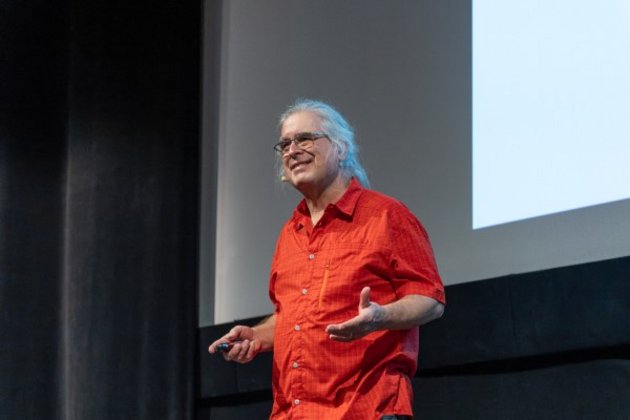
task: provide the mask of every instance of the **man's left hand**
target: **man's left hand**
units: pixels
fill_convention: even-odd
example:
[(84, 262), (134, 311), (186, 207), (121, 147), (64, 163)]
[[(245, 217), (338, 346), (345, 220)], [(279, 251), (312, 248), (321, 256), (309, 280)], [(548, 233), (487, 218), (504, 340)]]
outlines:
[(374, 331), (381, 329), (385, 322), (386, 312), (385, 308), (378, 304), (370, 301), (369, 297), (370, 291), (370, 287), (364, 287), (360, 294), (358, 312), (357, 316), (342, 323), (327, 325), (326, 330), (330, 339), (342, 342), (349, 342), (361, 338)]

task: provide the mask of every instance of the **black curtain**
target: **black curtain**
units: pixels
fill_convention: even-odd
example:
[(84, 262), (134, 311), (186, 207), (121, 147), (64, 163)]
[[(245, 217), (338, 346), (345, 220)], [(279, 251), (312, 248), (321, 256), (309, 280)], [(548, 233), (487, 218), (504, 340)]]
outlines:
[(0, 419), (191, 419), (194, 411), (198, 204), (199, 85), (201, 3), (196, 1), (0, 1), (0, 256)]

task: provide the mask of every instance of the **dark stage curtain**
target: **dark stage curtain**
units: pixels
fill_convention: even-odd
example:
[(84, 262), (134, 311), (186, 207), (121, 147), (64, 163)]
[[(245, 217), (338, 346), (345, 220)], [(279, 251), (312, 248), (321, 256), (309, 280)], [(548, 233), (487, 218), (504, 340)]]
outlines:
[(71, 2), (0, 1), (0, 419), (192, 419), (194, 414), (198, 210), (199, 86), (201, 3), (196, 1)]

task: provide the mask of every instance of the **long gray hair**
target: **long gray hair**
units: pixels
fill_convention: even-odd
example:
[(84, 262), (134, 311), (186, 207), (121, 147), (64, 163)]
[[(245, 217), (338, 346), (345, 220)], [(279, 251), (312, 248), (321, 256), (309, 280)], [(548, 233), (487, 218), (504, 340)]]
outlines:
[[(354, 177), (366, 188), (370, 186), (366, 172), (359, 161), (358, 154), (358, 147), (355, 141), (353, 129), (340, 113), (331, 106), (320, 101), (309, 99), (298, 99), (295, 103), (288, 108), (281, 116), (279, 122), (280, 129), (285, 121), (294, 113), (305, 111), (312, 112), (318, 115), (322, 120), (322, 131), (327, 135), (336, 151), (345, 157), (339, 164), (341, 173), (348, 179)], [(282, 171), (281, 164), (278, 170)]]

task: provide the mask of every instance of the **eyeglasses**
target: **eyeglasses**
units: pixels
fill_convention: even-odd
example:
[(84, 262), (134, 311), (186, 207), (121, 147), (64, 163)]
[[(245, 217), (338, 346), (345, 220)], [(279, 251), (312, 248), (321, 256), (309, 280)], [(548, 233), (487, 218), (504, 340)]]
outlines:
[(275, 144), (273, 148), (277, 152), (282, 156), (288, 155), (291, 143), (295, 143), (296, 147), (302, 150), (308, 149), (312, 147), (315, 140), (322, 138), (328, 138), (328, 135), (322, 132), (303, 132), (297, 134), (291, 139), (286, 138)]

